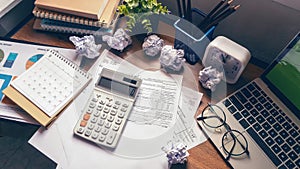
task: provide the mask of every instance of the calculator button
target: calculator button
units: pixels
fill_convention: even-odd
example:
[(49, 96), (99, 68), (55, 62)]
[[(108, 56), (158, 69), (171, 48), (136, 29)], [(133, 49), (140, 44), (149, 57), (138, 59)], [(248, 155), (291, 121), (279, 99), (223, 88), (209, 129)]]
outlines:
[(92, 131), (90, 130), (86, 130), (85, 133), (86, 136), (90, 136)]
[(80, 125), (81, 127), (85, 127), (87, 125), (87, 121), (83, 120), (80, 122)]
[(105, 103), (104, 99), (103, 101), (102, 99), (99, 103), (102, 105), (106, 104)]
[(107, 128), (103, 128), (101, 131), (101, 132), (103, 135), (107, 135), (109, 131)]
[(117, 118), (115, 122), (116, 124), (120, 125), (122, 123), (122, 119), (118, 118)]
[(123, 107), (122, 109), (121, 107), (121, 111), (126, 112), (127, 110), (127, 109)]
[(118, 113), (118, 116), (119, 118), (123, 118), (125, 116), (125, 112), (121, 111)]
[(114, 99), (107, 97), (105, 98), (110, 102)]
[(116, 106), (117, 105), (120, 105), (122, 103), (119, 101), (115, 101)]
[(95, 130), (95, 132), (99, 132), (98, 133), (100, 132), (102, 128), (99, 126), (97, 126)]
[(125, 108), (129, 108), (127, 107), (130, 105), (126, 104), (121, 105)]
[(101, 126), (103, 126), (105, 121), (103, 119), (99, 119), (99, 120), (97, 124)]
[(108, 113), (109, 113), (110, 109), (107, 107), (105, 107), (103, 111), (103, 112)]
[(113, 107), (114, 109), (118, 109), (119, 107), (120, 106), (115, 104)]
[(110, 122), (106, 122), (108, 123), (105, 123), (105, 127), (109, 129), (111, 127), (111, 123)]
[(100, 135), (98, 140), (102, 142), (105, 140), (106, 136), (104, 135)]
[(89, 108), (88, 108), (86, 112), (86, 113), (91, 114), (93, 111), (93, 109)]
[(82, 134), (84, 132), (84, 128), (83, 127), (79, 127), (77, 130), (78, 133)]
[(108, 121), (111, 122), (114, 120), (114, 116), (109, 115), (108, 117)]
[(93, 140), (94, 139), (98, 139), (97, 138), (99, 135), (99, 133), (95, 133), (95, 131), (92, 135)]
[(111, 104), (110, 102), (106, 104), (106, 106), (111, 107), (112, 107), (112, 102)]
[(95, 103), (91, 102), (89, 106), (91, 108), (93, 108), (97, 105)]
[(118, 131), (119, 127), (119, 125), (113, 125), (112, 129), (115, 131)]
[(92, 130), (95, 126), (95, 125), (91, 123), (88, 125), (88, 129)]
[(97, 102), (98, 100), (95, 96), (92, 100), (93, 102)]
[(117, 112), (115, 111), (117, 110), (111, 110), (110, 113), (111, 115), (115, 116)]
[(97, 110), (102, 111), (103, 107), (102, 105), (98, 105)]
[(101, 113), (101, 111), (96, 111), (96, 113), (94, 113), (95, 118), (96, 117), (99, 117)]
[(101, 117), (102, 119), (106, 119), (107, 118), (107, 114), (103, 113), (102, 112)]
[(106, 140), (108, 144), (112, 144), (117, 134), (116, 132), (111, 131), (107, 136), (107, 140)]
[(83, 118), (85, 121), (88, 121), (90, 117), (90, 114), (85, 114)]

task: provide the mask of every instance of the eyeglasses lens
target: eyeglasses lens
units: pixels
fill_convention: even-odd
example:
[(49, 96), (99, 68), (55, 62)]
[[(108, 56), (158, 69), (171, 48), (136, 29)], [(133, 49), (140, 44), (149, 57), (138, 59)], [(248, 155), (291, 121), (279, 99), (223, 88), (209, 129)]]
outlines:
[(225, 120), (225, 115), (223, 111), (220, 107), (212, 105), (209, 105), (203, 112), (202, 117), (206, 117), (203, 120), (204, 123), (210, 127), (215, 128), (221, 127), (224, 124)]
[(235, 130), (231, 130), (231, 131), (226, 132), (223, 137), (222, 140), (223, 147), (226, 153), (234, 156), (238, 156), (246, 152), (248, 144), (244, 136), (239, 132)]

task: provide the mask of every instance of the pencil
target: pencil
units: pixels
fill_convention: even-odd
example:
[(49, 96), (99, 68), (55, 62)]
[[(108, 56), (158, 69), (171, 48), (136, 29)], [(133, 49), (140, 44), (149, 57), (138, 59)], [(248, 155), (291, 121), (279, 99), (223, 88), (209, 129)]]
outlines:
[(185, 0), (182, 0), (182, 6), (183, 12), (183, 16), (186, 17), (187, 13), (186, 9), (186, 5)]
[(186, 17), (188, 21), (192, 22), (192, 15), (191, 11), (192, 13), (191, 6), (191, 0), (188, 0), (187, 3), (187, 17)]
[(222, 13), (225, 13), (221, 15), (216, 18), (209, 24), (208, 25), (206, 28), (206, 29), (210, 28), (210, 27), (215, 25), (217, 24), (230, 15), (236, 11), (240, 6), (241, 5), (235, 5), (237, 6), (232, 6)]
[(219, 22), (225, 18), (230, 15), (237, 10), (240, 6), (241, 5), (234, 5), (236, 6), (232, 6), (219, 15), (214, 19), (212, 20), (218, 22)]
[(234, 0), (229, 0), (224, 6), (214, 13), (211, 17), (212, 19), (220, 15), (224, 15), (223, 14), (225, 11), (230, 5), (233, 1)]
[(182, 16), (182, 11), (181, 7), (180, 0), (177, 0), (177, 2), (178, 14), (181, 18)]
[(200, 29), (204, 27), (207, 23), (206, 23), (209, 19), (211, 15), (215, 13), (223, 4), (226, 0), (221, 0), (207, 15), (198, 26)]
[(215, 11), (219, 9), (223, 4), (226, 0), (222, 0), (209, 12), (210, 13), (206, 16), (209, 17), (214, 13), (215, 13)]

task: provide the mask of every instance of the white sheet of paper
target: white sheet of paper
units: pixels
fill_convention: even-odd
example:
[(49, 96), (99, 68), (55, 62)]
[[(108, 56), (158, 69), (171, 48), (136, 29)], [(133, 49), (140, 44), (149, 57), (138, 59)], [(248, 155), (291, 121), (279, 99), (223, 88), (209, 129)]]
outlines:
[(196, 121), (194, 117), (202, 98), (203, 94), (188, 88), (184, 87), (182, 89), (181, 95), (178, 112), (178, 117), (173, 135), (173, 142), (181, 142), (186, 144), (188, 149), (190, 149), (202, 143), (207, 140), (207, 139), (202, 131), (198, 126)]

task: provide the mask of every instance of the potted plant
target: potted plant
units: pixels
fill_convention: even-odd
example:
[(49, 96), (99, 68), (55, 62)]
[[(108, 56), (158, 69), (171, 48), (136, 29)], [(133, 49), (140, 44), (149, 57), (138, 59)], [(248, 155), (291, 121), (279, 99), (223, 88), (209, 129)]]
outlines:
[(152, 24), (150, 18), (151, 15), (156, 14), (168, 14), (169, 12), (166, 6), (164, 6), (156, 0), (125, 0), (122, 4), (118, 6), (117, 11), (121, 14), (127, 17), (128, 17), (127, 23), (126, 30), (133, 33), (133, 29), (139, 25), (141, 25), (143, 28), (148, 34), (152, 32)]

